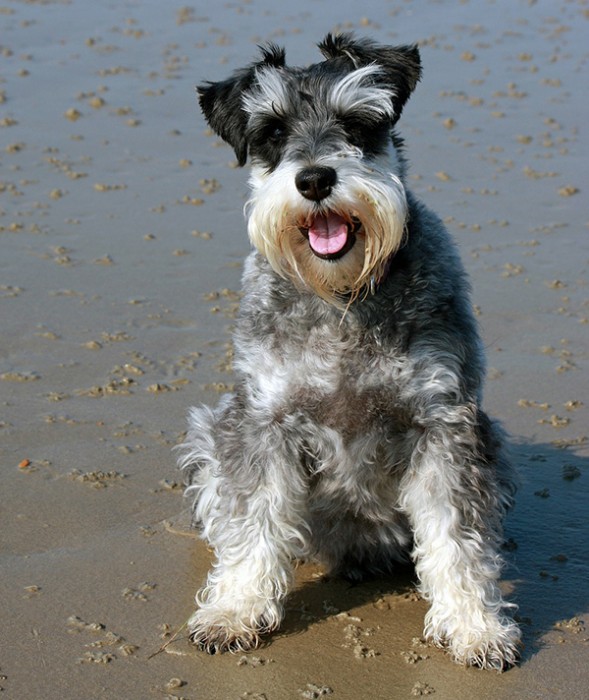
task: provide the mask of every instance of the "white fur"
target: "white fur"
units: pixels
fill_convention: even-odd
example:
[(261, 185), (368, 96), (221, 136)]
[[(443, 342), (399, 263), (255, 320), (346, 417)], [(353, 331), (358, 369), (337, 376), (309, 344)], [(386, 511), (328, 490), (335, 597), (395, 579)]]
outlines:
[[(378, 265), (398, 248), (403, 240), (407, 211), (407, 205), (404, 186), (393, 168), (396, 164), (394, 158), (379, 158), (366, 163), (359, 149), (347, 146), (336, 152), (317, 157), (314, 165), (331, 167), (337, 170), (338, 181), (331, 195), (321, 203), (323, 209), (358, 215), (365, 227), (371, 227), (366, 236), (366, 248), (343, 260), (350, 265), (350, 287), (366, 285)], [(301, 196), (294, 183), (301, 164), (287, 157), (271, 174), (264, 167), (254, 166), (250, 178), (251, 197), (246, 206), (250, 240), (281, 276), (296, 278), (305, 285), (308, 280), (308, 264), (327, 280), (325, 284), (338, 292), (340, 280), (349, 278), (341, 268), (311, 256), (304, 269), (296, 255), (289, 254), (292, 239), (301, 236), (297, 228), (317, 212), (317, 205)], [(368, 248), (374, 245), (379, 245), (375, 252)], [(277, 240), (283, 243), (277, 247)]]
[(287, 112), (289, 107), (288, 90), (283, 79), (283, 74), (280, 69), (274, 68), (264, 67), (257, 70), (257, 88), (255, 93), (246, 93), (243, 97), (243, 106), (246, 113), (251, 114), (265, 113), (271, 116), (282, 113), (283, 114)]
[(392, 89), (372, 84), (371, 78), (378, 76), (381, 72), (380, 68), (373, 64), (358, 69), (343, 77), (334, 87), (328, 96), (328, 105), (334, 113), (341, 114), (366, 110), (373, 113), (382, 118), (387, 117), (391, 120), (394, 116), (394, 111), (391, 99), (394, 95)]
[(497, 552), (498, 542), (485, 540), (476, 529), (465, 528), (461, 514), (452, 502), (452, 494), (460, 492), (459, 473), (465, 465), (454, 463), (452, 455), (456, 452), (455, 446), (448, 444), (448, 431), (429, 429), (420, 440), (414, 452), (411, 468), (407, 473), (402, 484), (400, 504), (409, 517), (415, 538), (414, 558), (422, 595), (432, 604), (426, 615), (424, 635), (438, 646), (447, 646), (455, 661), (468, 665), (482, 666), (501, 670), (505, 663), (514, 664), (520, 634), (516, 624), (503, 613), (510, 605), (503, 600), (497, 583), (503, 563)]

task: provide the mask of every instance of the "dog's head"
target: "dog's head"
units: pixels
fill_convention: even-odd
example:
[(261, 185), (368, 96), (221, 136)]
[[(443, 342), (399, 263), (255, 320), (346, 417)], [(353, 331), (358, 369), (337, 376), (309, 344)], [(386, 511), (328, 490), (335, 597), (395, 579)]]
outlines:
[(310, 288), (336, 305), (355, 297), (384, 275), (389, 258), (402, 243), (407, 212), (401, 160), (392, 130), (420, 76), (420, 57), (416, 46), (384, 46), (348, 35), (328, 36), (318, 45), (326, 60), (305, 68), (287, 67), (284, 50), (272, 45), (262, 49), (261, 60), (236, 72), (227, 80), (198, 87), (200, 105), (212, 129), (234, 148), (240, 166), (250, 158), (252, 196), (248, 204), (248, 232), (253, 243), (278, 273)]

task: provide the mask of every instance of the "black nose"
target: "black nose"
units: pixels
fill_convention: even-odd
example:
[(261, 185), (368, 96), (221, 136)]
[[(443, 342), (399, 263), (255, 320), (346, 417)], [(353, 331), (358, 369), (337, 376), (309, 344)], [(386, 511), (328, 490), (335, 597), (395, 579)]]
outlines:
[(337, 181), (337, 173), (332, 167), (313, 166), (305, 168), (297, 173), (295, 180), (296, 187), (304, 198), (314, 201), (320, 201), (330, 195)]

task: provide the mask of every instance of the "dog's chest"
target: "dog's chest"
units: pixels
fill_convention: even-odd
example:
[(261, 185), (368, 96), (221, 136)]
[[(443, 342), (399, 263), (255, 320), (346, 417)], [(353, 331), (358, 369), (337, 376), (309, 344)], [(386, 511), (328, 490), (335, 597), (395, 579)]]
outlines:
[(259, 408), (269, 410), (273, 415), (298, 414), (310, 419), (314, 424), (335, 430), (347, 441), (374, 430), (390, 432), (408, 430), (408, 419), (399, 401), (399, 382), (407, 362), (406, 355), (381, 342), (378, 334), (366, 330), (351, 320), (344, 324), (327, 322), (312, 324), (300, 324), (278, 321), (272, 331), (263, 340), (245, 341), (247, 348), (237, 348), (237, 367), (244, 373), (250, 395)]

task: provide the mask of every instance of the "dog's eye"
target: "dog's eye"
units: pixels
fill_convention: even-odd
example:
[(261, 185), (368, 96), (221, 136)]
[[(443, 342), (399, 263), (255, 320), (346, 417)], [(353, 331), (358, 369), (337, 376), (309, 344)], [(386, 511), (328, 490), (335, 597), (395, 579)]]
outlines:
[(278, 119), (273, 119), (264, 126), (263, 133), (263, 137), (274, 142), (278, 142), (284, 140), (287, 134), (287, 130), (286, 126), (283, 122)]
[(355, 135), (359, 132), (363, 131), (366, 125), (362, 123), (362, 121), (356, 117), (348, 115), (345, 115), (339, 118), (339, 122), (341, 126), (349, 137), (353, 137)]
[(247, 136), (249, 144), (249, 150), (252, 158), (264, 164), (272, 170), (276, 168), (281, 158), (286, 145), (289, 132), (286, 122), (279, 116), (269, 116), (262, 120), (253, 122), (250, 127)]
[(370, 120), (360, 115), (350, 114), (344, 114), (339, 119), (339, 123), (350, 143), (362, 149), (366, 155), (376, 155), (384, 151), (390, 140), (390, 135), (391, 125), (389, 119)]

